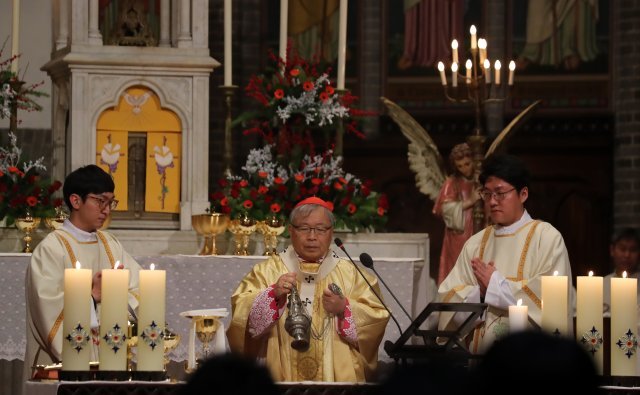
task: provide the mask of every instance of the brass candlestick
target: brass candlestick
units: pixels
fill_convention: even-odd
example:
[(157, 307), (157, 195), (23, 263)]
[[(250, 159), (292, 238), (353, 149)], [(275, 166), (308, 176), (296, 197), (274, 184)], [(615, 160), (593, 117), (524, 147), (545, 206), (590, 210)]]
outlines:
[(219, 87), (224, 91), (226, 109), (225, 130), (225, 141), (223, 157), (225, 167), (224, 172), (225, 178), (233, 175), (232, 167), (233, 167), (232, 135), (232, 100), (238, 87), (234, 85), (224, 85)]

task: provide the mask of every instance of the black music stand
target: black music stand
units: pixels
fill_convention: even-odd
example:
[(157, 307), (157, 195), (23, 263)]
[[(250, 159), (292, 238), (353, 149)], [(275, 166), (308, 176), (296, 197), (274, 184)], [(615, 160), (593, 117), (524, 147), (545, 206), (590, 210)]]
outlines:
[[(384, 348), (387, 354), (397, 362), (401, 360), (404, 365), (408, 360), (421, 361), (438, 360), (445, 359), (454, 364), (467, 366), (470, 359), (476, 359), (480, 356), (470, 353), (463, 339), (475, 328), (477, 318), (481, 317), (488, 305), (484, 303), (430, 303), (424, 309), (395, 342), (385, 341)], [(454, 330), (441, 331), (437, 330), (427, 330), (419, 329), (425, 320), (434, 312), (456, 312), (469, 313), (469, 315), (461, 325)], [(406, 344), (409, 339), (414, 336), (422, 337), (424, 344)]]

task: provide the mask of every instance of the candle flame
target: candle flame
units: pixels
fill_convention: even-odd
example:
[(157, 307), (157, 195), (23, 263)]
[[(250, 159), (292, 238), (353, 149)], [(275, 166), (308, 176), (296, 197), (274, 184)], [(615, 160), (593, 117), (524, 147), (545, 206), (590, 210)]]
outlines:
[(82, 267), (80, 262), (78, 261), (76, 261), (75, 268), (77, 269), (81, 269)]
[(484, 67), (485, 69), (489, 69), (491, 67), (489, 59), (485, 59), (484, 62)]
[(150, 270), (155, 270), (155, 265), (156, 264), (152, 263), (150, 265)]
[(516, 67), (516, 65), (514, 61), (512, 59), (509, 64), (509, 70), (514, 71)]
[(494, 66), (494, 67), (496, 70), (500, 70), (501, 68), (501, 64), (500, 60), (496, 60)]
[(623, 271), (622, 277), (625, 278), (627, 278), (627, 271)]
[(518, 299), (517, 304), (517, 306), (521, 306), (522, 304), (522, 299)]
[(477, 29), (476, 29), (475, 25), (471, 25), (470, 30), (469, 30), (471, 35), (475, 35), (477, 33)]
[(439, 62), (438, 63), (438, 70), (440, 71), (444, 71), (445, 67), (443, 62), (441, 61)]
[(486, 49), (487, 47), (487, 41), (483, 38), (479, 38), (478, 41), (478, 47), (481, 49)]
[(114, 265), (115, 269), (123, 269), (124, 267), (124, 266), (119, 260), (117, 261), (116, 261)]
[(451, 67), (451, 71), (455, 73), (456, 72), (458, 71), (458, 64), (454, 62), (455, 63), (452, 63)]
[(458, 41), (455, 39), (453, 39), (451, 44), (451, 48), (455, 50), (456, 49), (458, 49)]
[(472, 61), (469, 59), (468, 58), (465, 64), (466, 69), (472, 69)]
[(594, 273), (593, 271), (589, 271), (588, 276), (591, 277), (595, 274)]
[(560, 273), (556, 270), (557, 271), (554, 271), (553, 275), (556, 276), (560, 275), (558, 274)]

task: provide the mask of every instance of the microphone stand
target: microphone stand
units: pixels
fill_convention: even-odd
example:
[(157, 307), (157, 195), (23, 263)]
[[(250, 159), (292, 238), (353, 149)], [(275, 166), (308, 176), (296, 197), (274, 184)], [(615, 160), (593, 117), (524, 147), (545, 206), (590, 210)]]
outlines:
[(412, 322), (412, 318), (411, 316), (402, 305), (401, 303), (395, 295), (390, 288), (379, 274), (374, 267), (373, 260), (370, 255), (366, 253), (362, 253), (360, 256), (360, 262), (366, 267), (372, 269), (378, 278), (382, 283), (389, 293), (392, 296), (399, 306), (409, 319)]
[(377, 298), (383, 306), (389, 313), (390, 316), (393, 320), (398, 328), (400, 335), (403, 332), (397, 320), (394, 316), (391, 311), (386, 305), (382, 299), (375, 290), (358, 266), (351, 257), (344, 247), (343, 243), (339, 238), (335, 238), (334, 241), (337, 246), (345, 253), (350, 261), (354, 266), (365, 281), (373, 293)]

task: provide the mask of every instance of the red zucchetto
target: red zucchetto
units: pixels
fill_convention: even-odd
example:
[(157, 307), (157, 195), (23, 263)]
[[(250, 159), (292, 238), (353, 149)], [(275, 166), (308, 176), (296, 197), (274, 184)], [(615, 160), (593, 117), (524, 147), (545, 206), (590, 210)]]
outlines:
[(329, 211), (333, 211), (334, 207), (333, 203), (331, 202), (327, 202), (317, 197), (313, 196), (305, 199), (296, 204), (295, 208), (296, 207), (308, 204), (312, 204), (321, 206), (329, 210)]

